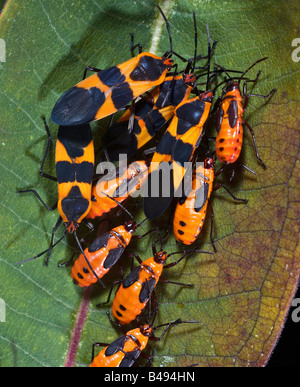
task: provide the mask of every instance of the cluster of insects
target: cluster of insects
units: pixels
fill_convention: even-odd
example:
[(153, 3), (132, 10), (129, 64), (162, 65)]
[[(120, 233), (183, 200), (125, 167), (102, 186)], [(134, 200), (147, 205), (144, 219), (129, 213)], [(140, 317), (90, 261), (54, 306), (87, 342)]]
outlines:
[[(80, 254), (73, 264), (71, 275), (74, 282), (81, 287), (87, 287), (99, 282), (104, 287), (103, 278), (125, 253), (132, 261), (132, 267), (127, 276), (113, 282), (105, 304), (110, 302), (114, 287), (118, 286), (114, 296), (111, 312), (114, 319), (124, 334), (112, 343), (97, 343), (93, 344), (92, 367), (129, 367), (138, 364), (139, 355), (147, 358), (147, 367), (152, 364), (153, 358), (142, 353), (149, 340), (161, 340), (172, 326), (180, 324), (196, 324), (200, 321), (184, 321), (180, 319), (157, 326), (153, 325), (159, 308), (154, 290), (159, 280), (189, 287), (194, 285), (169, 281), (161, 278), (162, 271), (175, 266), (192, 253), (213, 253), (194, 248), (167, 254), (163, 249), (161, 232), (156, 222), (170, 207), (172, 216), (167, 231), (168, 236), (173, 221), (173, 231), (176, 241), (184, 246), (193, 245), (201, 232), (208, 209), (211, 215), (210, 239), (215, 252), (216, 248), (213, 238), (213, 213), (210, 199), (212, 192), (223, 187), (234, 201), (247, 203), (247, 199), (235, 197), (223, 183), (214, 184), (215, 179), (226, 166), (238, 163), (243, 141), (243, 126), (249, 129), (252, 136), (257, 159), (261, 165), (265, 166), (258, 153), (253, 130), (243, 117), (249, 97), (269, 98), (276, 89), (265, 95), (247, 93), (247, 85), (258, 81), (260, 70), (253, 80), (245, 77), (249, 70), (266, 58), (259, 59), (244, 71), (229, 70), (218, 64), (211, 65), (211, 59), (216, 45), (215, 41), (211, 44), (207, 25), (208, 54), (203, 56), (197, 54), (197, 31), (195, 11), (193, 15), (195, 35), (194, 57), (187, 59), (173, 51), (172, 39), (169, 24), (162, 10), (158, 7), (165, 21), (169, 37), (170, 49), (160, 57), (142, 50), (141, 44), (135, 45), (131, 35), (131, 46), (132, 58), (123, 63), (104, 70), (89, 67), (85, 70), (83, 80), (63, 94), (56, 103), (51, 114), (52, 123), (59, 125), (57, 137), (55, 161), (56, 177), (45, 174), (44, 167), (52, 140), (45, 116), (43, 120), (48, 139), (45, 154), (40, 167), (40, 175), (58, 183), (58, 200), (54, 207), (49, 207), (35, 190), (23, 190), (18, 192), (32, 192), (48, 210), (57, 209), (60, 215), (52, 231), (50, 247), (36, 256), (21, 262), (33, 260), (47, 253), (45, 264), (48, 264), (53, 248), (69, 233), (74, 235)], [(103, 138), (103, 153), (106, 159), (115, 162), (122, 155), (132, 162), (125, 168), (118, 167), (114, 178), (95, 180), (95, 151), (90, 123), (113, 115), (120, 110), (121, 114), (116, 123), (112, 120)], [(92, 228), (91, 220), (100, 219), (105, 214), (109, 214), (118, 209), (131, 219), (97, 237), (85, 250), (76, 230), (83, 223)], [(153, 256), (143, 261), (138, 255), (126, 251), (132, 239), (139, 239), (153, 232), (157, 232), (159, 238), (152, 243)], [(144, 220), (138, 224), (125, 204), (131, 195), (146, 186), (143, 197)], [(209, 138), (204, 134), (208, 118), (214, 118), (217, 137)], [(160, 188), (157, 195), (152, 194), (156, 181), (168, 181), (170, 190), (167, 195)], [(135, 235), (136, 230), (146, 221), (155, 223), (155, 227), (142, 235)], [(62, 222), (66, 228), (63, 235), (55, 242), (55, 233)], [(190, 191), (183, 191), (183, 181), (188, 176), (190, 180)], [(185, 69), (178, 72), (178, 63), (174, 63), (174, 57), (184, 63)], [(222, 93), (213, 105), (214, 94), (222, 84)], [(180, 259), (166, 264), (167, 259), (176, 254), (181, 254)], [(136, 153), (146, 147), (143, 159), (136, 159)], [(126, 331), (124, 326), (137, 322), (140, 326)], [(158, 338), (153, 332), (159, 327), (166, 327)], [(156, 141), (156, 146), (147, 149), (147, 144), (152, 140)], [(215, 172), (216, 160), (223, 166)], [(95, 356), (95, 347), (105, 347)], [(163, 164), (173, 167), (164, 172)], [(205, 66), (198, 66), (199, 61), (205, 61)], [(138, 48), (140, 53), (134, 57), (134, 51)], [(93, 75), (86, 77), (88, 71), (93, 71)], [(136, 259), (139, 265), (132, 268)]]

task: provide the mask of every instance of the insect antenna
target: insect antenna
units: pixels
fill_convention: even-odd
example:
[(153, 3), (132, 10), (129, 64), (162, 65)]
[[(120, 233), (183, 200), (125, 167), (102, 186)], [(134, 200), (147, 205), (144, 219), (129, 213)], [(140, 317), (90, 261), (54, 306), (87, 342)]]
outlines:
[(20, 261), (15, 264), (21, 264), (29, 261), (34, 260), (40, 257), (46, 253), (49, 252), (50, 248), (52, 249), (54, 247), (58, 244), (65, 238), (67, 234), (67, 230), (65, 230), (65, 231), (62, 237), (61, 237), (51, 246), (47, 249), (40, 253), (36, 256)]
[(170, 27), (169, 23), (164, 13), (159, 5), (157, 5), (157, 7), (159, 10), (164, 19), (167, 29), (169, 37), (170, 46), (170, 50), (167, 54), (167, 55), (172, 56), (173, 54), (172, 35), (171, 37)]
[(256, 65), (256, 64), (261, 62), (269, 58), (267, 57), (263, 57), (265, 58), (262, 58), (253, 63), (249, 68), (245, 71), (244, 72), (239, 79), (239, 84), (245, 74)]

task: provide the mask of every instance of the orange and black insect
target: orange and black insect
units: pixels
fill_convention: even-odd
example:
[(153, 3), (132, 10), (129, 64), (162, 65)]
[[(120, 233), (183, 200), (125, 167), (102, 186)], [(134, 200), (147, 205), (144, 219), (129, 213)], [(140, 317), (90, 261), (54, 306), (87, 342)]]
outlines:
[[(199, 145), (204, 133), (204, 125), (208, 117), (213, 96), (212, 92), (208, 91), (199, 96), (187, 100), (178, 105), (175, 110), (175, 114), (167, 130), (164, 134), (157, 147), (149, 169), (149, 174), (147, 182), (148, 195), (144, 197), (143, 203), (145, 215), (150, 219), (154, 219), (160, 216), (167, 208), (180, 187), (186, 171), (186, 164), (192, 160), (195, 150)], [(170, 183), (170, 189), (167, 195), (162, 192), (164, 179)], [(158, 190), (153, 196), (153, 186), (155, 192), (155, 185)], [(168, 171), (172, 168), (170, 175), (168, 177)]]
[[(104, 137), (104, 142), (106, 153), (112, 161), (118, 160), (120, 154), (125, 154), (129, 157), (133, 156), (135, 152), (152, 139), (165, 124), (173, 117), (175, 108), (183, 101), (188, 99), (194, 87), (196, 77), (193, 73), (195, 66), (197, 60), (209, 59), (207, 56), (197, 55), (197, 30), (195, 13), (193, 11), (195, 35), (195, 41), (194, 58), (186, 59), (176, 53), (173, 54), (177, 56), (184, 62), (188, 62), (186, 68), (182, 74), (176, 74), (176, 72), (172, 75), (167, 76), (162, 84), (157, 86), (129, 108), (125, 112), (119, 119), (115, 125), (109, 127)], [(213, 42), (213, 50), (217, 42)]]
[(214, 168), (215, 160), (211, 157), (207, 157), (204, 161), (204, 165), (199, 165), (193, 173), (191, 191), (181, 198), (179, 200), (176, 206), (173, 221), (173, 229), (174, 235), (177, 241), (185, 245), (190, 245), (194, 243), (198, 237), (202, 229), (206, 217), (208, 206), (209, 204), (211, 216), (211, 224), (210, 237), (213, 247), (216, 253), (216, 249), (212, 234), (213, 234), (213, 222), (214, 216), (210, 200), (211, 193), (222, 187), (230, 194), (233, 199), (240, 202), (247, 203), (247, 199), (241, 199), (234, 196), (225, 185), (220, 183), (215, 186), (213, 186), (215, 176), (219, 174), (221, 170), (214, 174)]
[[(173, 116), (175, 107), (184, 100), (188, 99), (193, 87), (193, 83), (196, 79), (194, 75), (186, 73), (182, 75), (167, 76), (162, 84), (156, 87), (134, 105), (134, 112), (132, 112), (132, 108), (128, 108), (115, 125), (109, 127), (104, 137), (104, 145), (107, 153), (112, 161), (118, 160), (120, 154), (125, 154), (129, 157), (133, 156), (136, 152), (139, 149), (152, 139), (158, 132)], [(130, 131), (130, 122), (132, 122), (132, 127)]]
[[(87, 287), (101, 279), (119, 260), (121, 256), (133, 237), (139, 239), (147, 235), (154, 230), (151, 230), (142, 235), (132, 235), (135, 231), (143, 222), (141, 222), (138, 226), (135, 221), (131, 220), (122, 225), (116, 227), (95, 239), (89, 247), (84, 250), (85, 258), (82, 253), (72, 266), (71, 276), (76, 284), (77, 284), (81, 287)], [(92, 273), (88, 267), (87, 268), (85, 256), (93, 269)], [(96, 273), (97, 277), (93, 274)]]
[[(146, 366), (150, 366), (153, 361), (152, 357), (142, 354), (142, 352), (146, 347), (149, 340), (156, 341), (160, 341), (172, 326), (184, 323), (200, 323), (197, 321), (183, 321), (180, 319), (166, 324), (162, 324), (155, 327), (151, 324), (145, 324), (137, 328), (130, 330), (122, 336), (117, 339), (110, 344), (97, 342), (93, 344), (92, 353), (92, 362), (89, 367), (131, 367), (135, 365), (137, 360), (141, 354), (149, 360)], [(160, 337), (155, 337), (153, 333), (155, 329), (159, 328), (165, 326), (166, 326)], [(95, 347), (106, 347), (102, 350), (95, 357)]]
[(147, 178), (149, 166), (145, 160), (142, 160), (133, 162), (126, 167), (119, 167), (115, 173), (111, 176), (110, 173), (103, 177), (92, 187), (91, 206), (89, 213), (87, 214), (87, 218), (93, 218), (99, 217), (117, 207), (117, 206), (139, 190)]
[[(115, 295), (112, 306), (112, 314), (119, 324), (124, 325), (129, 323), (137, 319), (146, 307), (159, 280), (168, 283), (170, 283), (182, 286), (193, 287), (193, 284), (188, 284), (166, 280), (161, 278), (161, 276), (163, 269), (171, 268), (176, 265), (189, 255), (197, 252), (211, 254), (210, 252), (205, 252), (200, 250), (196, 250), (172, 253), (168, 255), (162, 251), (156, 252), (155, 242), (152, 247), (153, 251), (153, 256), (143, 262), (135, 253), (134, 257), (139, 261), (140, 265), (130, 272), (124, 280), (116, 281), (111, 288), (107, 300), (104, 304), (109, 302), (114, 285), (121, 283)], [(183, 253), (182, 258), (167, 265), (164, 264), (171, 255)]]
[(123, 108), (135, 99), (149, 90), (153, 87), (162, 83), (173, 65), (173, 60), (169, 58), (173, 55), (172, 43), (169, 26), (165, 16), (159, 6), (158, 7), (166, 22), (170, 41), (170, 49), (161, 58), (149, 52), (141, 52), (135, 57), (123, 63), (104, 70), (89, 68), (89, 70), (96, 71), (95, 74), (82, 81), (64, 93), (56, 103), (52, 111), (51, 116), (52, 121), (59, 125), (76, 125), (97, 120), (112, 114)]
[(243, 95), (241, 95), (240, 88), (240, 83), (246, 73), (258, 63), (268, 58), (266, 57), (257, 61), (248, 68), (241, 76), (238, 81), (234, 81), (223, 67), (216, 65), (220, 68), (228, 75), (231, 80), (227, 86), (223, 89), (222, 96), (217, 99), (215, 109), (218, 108), (217, 121), (216, 153), (219, 160), (225, 164), (233, 164), (239, 157), (241, 152), (243, 139), (243, 125), (245, 125), (249, 130), (253, 140), (257, 159), (264, 167), (266, 167), (259, 155), (253, 130), (243, 117), (245, 111), (247, 106), (249, 97), (252, 96), (260, 97), (265, 99), (270, 97), (277, 89), (273, 89), (268, 95), (253, 94), (247, 93), (247, 83), (252, 82), (256, 82), (261, 71), (258, 71), (256, 78), (252, 80), (245, 80), (243, 87)]
[(213, 189), (214, 173), (214, 162), (213, 158), (206, 158), (203, 165), (198, 166), (193, 172), (191, 192), (179, 199), (175, 209), (173, 221), (173, 230), (176, 240), (186, 245), (192, 245), (198, 237), (201, 231), (206, 215), (208, 203)]
[[(92, 134), (89, 124), (80, 125), (71, 127), (60, 126), (58, 130), (55, 161), (57, 177), (50, 176), (43, 171), (44, 166), (50, 147), (52, 141), (49, 128), (44, 117), (43, 119), (48, 138), (47, 146), (40, 170), (40, 175), (58, 183), (58, 201), (53, 207), (49, 207), (41, 198), (35, 190), (26, 190), (18, 191), (21, 193), (30, 192), (34, 194), (48, 210), (58, 209), (60, 215), (52, 231), (51, 241), (47, 257), (45, 263), (47, 266), (54, 244), (54, 236), (56, 231), (63, 221), (66, 229), (63, 238), (68, 232), (73, 233), (77, 242), (80, 246), (76, 231), (79, 226), (91, 209), (91, 201), (92, 183), (94, 168), (94, 148)], [(30, 259), (35, 259), (44, 253)]]
[[(195, 89), (196, 97), (188, 99), (180, 103), (176, 108), (174, 112), (174, 116), (168, 128), (162, 137), (156, 149), (149, 170), (149, 175), (147, 181), (146, 193), (143, 202), (143, 206), (146, 217), (150, 219), (155, 219), (162, 215), (169, 206), (174, 196), (180, 196), (179, 193), (187, 168), (186, 164), (191, 162), (196, 148), (198, 147), (205, 132), (205, 125), (211, 108), (213, 96), (213, 92), (208, 90), (200, 94), (196, 87)], [(207, 25), (208, 48), (207, 85), (207, 90), (210, 80), (210, 60), (212, 49), (211, 49), (209, 33)]]

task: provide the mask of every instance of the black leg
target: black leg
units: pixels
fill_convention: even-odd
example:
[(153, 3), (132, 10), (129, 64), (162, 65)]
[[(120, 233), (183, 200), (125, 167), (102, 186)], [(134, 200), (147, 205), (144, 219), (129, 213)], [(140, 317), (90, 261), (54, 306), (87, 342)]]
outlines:
[(126, 334), (126, 330), (125, 330), (124, 326), (123, 326), (117, 321), (112, 319), (112, 317), (110, 315), (109, 311), (106, 311), (106, 314), (111, 324), (114, 328), (117, 328), (121, 330), (124, 335)]
[(247, 127), (252, 137), (255, 149), (256, 155), (257, 160), (258, 160), (265, 169), (267, 168), (266, 166), (260, 157), (258, 151), (255, 138), (254, 132), (253, 130), (248, 123), (244, 120), (243, 119), (243, 124)]
[[(49, 249), (47, 249), (45, 250), (37, 255), (37, 256), (32, 257), (21, 261), (17, 262), (17, 264), (21, 264), (29, 261), (34, 260), (40, 257), (49, 251)], [(52, 247), (54, 247), (59, 243), (60, 243), (61, 240), (65, 238), (67, 232), (65, 231), (62, 237), (59, 238)]]
[(192, 288), (194, 288), (194, 284), (189, 284), (178, 282), (172, 281), (162, 278), (160, 278), (160, 281), (165, 283), (174, 284), (180, 286)]
[(140, 357), (142, 357), (148, 360), (146, 364), (142, 367), (146, 367), (147, 368), (152, 366), (154, 359), (154, 349), (149, 357), (148, 355), (147, 355), (142, 352), (140, 355)]
[(153, 331), (158, 328), (164, 326), (166, 326), (165, 330), (163, 332), (160, 337), (156, 338), (158, 337), (151, 336), (149, 339), (156, 341), (160, 341), (164, 336), (166, 333), (172, 326), (182, 324), (199, 323), (203, 324), (202, 323), (201, 321), (182, 321), (180, 318), (175, 321), (157, 326), (153, 328)]
[(142, 260), (139, 256), (139, 255), (128, 251), (124, 251), (124, 254), (127, 255), (128, 258), (131, 259), (131, 272), (133, 269), (133, 264), (135, 258), (138, 261), (139, 265), (142, 264)]
[(105, 347), (109, 346), (109, 344), (100, 342), (95, 342), (92, 347), (92, 357), (91, 362), (93, 362), (95, 357), (95, 347)]
[(223, 184), (220, 183), (216, 186), (215, 186), (213, 190), (215, 191), (222, 187), (223, 188), (227, 191), (227, 192), (234, 200), (239, 202), (248, 203), (248, 200), (246, 199), (238, 198), (232, 194), (232, 192)]
[(275, 88), (270, 91), (269, 94), (266, 95), (258, 94), (247, 93), (247, 83), (251, 82), (255, 83), (258, 79), (259, 75), (260, 75), (261, 71), (258, 71), (255, 79), (251, 80), (247, 80), (244, 82), (243, 89), (243, 102), (244, 100), (243, 106), (244, 110), (246, 110), (248, 103), (249, 96), (262, 98), (266, 99), (268, 98), (276, 92), (276, 90)]
[(217, 251), (214, 241), (213, 236), (213, 230), (214, 226), (213, 228), (214, 220), (214, 214), (212, 205), (210, 201), (208, 201), (208, 205), (210, 210), (211, 220), (211, 221), (210, 238), (215, 254)]
[(97, 304), (96, 307), (100, 307), (109, 303), (110, 301), (111, 296), (114, 286), (118, 284), (120, 285), (122, 282), (122, 280), (116, 280), (118, 281), (114, 281), (111, 286), (107, 299), (105, 302)]
[(167, 265), (164, 265), (164, 269), (167, 269), (172, 267), (176, 265), (182, 260), (188, 256), (192, 254), (199, 253), (210, 254), (210, 255), (214, 254), (212, 252), (204, 251), (196, 249), (194, 249), (192, 250), (186, 251), (186, 250), (175, 252), (168, 255), (168, 257), (169, 257), (176, 254), (184, 254), (180, 259), (171, 263)]
[[(209, 55), (204, 56), (200, 55), (199, 55), (194, 58), (189, 58), (187, 59), (183, 57), (179, 54), (173, 51), (173, 54), (177, 57), (183, 62), (185, 63), (187, 62), (191, 63), (195, 60), (196, 61), (204, 59), (209, 59)], [(212, 46), (210, 49), (210, 55), (212, 55), (215, 49), (217, 42), (218, 41), (214, 41)], [(195, 67), (195, 69), (203, 69), (207, 68), (206, 66), (204, 67)]]
[(52, 211), (56, 209), (57, 207), (57, 203), (55, 204), (51, 207), (50, 207), (44, 202), (40, 196), (36, 191), (37, 190), (30, 189), (26, 189), (28, 190), (18, 190), (17, 193), (26, 193), (28, 192), (33, 193), (44, 206), (47, 210)]
[(132, 239), (140, 239), (155, 231), (157, 231), (157, 229), (152, 229), (147, 232), (141, 235), (134, 235), (133, 234)]
[(132, 33), (130, 33), (130, 38), (131, 36), (130, 43), (130, 49), (132, 57), (136, 56), (135, 55), (134, 51), (137, 46), (139, 50), (139, 54), (142, 53), (143, 47), (142, 48), (142, 44), (139, 43), (139, 44), (134, 45), (134, 34)]
[(45, 265), (48, 266), (49, 261), (52, 251), (52, 250), (54, 246), (54, 237), (55, 233), (62, 222), (62, 217), (59, 217), (55, 225), (52, 230), (52, 233), (50, 246), (48, 250), (47, 259), (46, 257)]
[(86, 77), (87, 73), (87, 71), (96, 72), (98, 73), (99, 72), (103, 70), (93, 67), (87, 66), (84, 71), (83, 77), (83, 81)]
[(213, 111), (212, 109), (211, 115), (214, 115), (219, 107), (221, 103), (222, 99), (222, 96), (219, 96), (214, 104)]
[(48, 179), (53, 181), (57, 181), (57, 178), (53, 176), (47, 174), (43, 172), (45, 162), (51, 145), (52, 140), (49, 128), (44, 115), (42, 118), (44, 125), (48, 138), (46, 148), (41, 165), (40, 170), (40, 176), (41, 176)]
[(74, 258), (78, 251), (74, 251), (74, 252), (69, 260), (61, 263), (57, 265), (59, 266), (57, 267), (65, 267), (70, 265), (74, 263), (73, 262)]
[(243, 85), (243, 92), (244, 106), (244, 110), (246, 109), (248, 101), (247, 87), (247, 83), (252, 82), (252, 83), (256, 83), (258, 79), (260, 74), (261, 74), (261, 73), (260, 69), (257, 73), (256, 78), (252, 80), (246, 80)]

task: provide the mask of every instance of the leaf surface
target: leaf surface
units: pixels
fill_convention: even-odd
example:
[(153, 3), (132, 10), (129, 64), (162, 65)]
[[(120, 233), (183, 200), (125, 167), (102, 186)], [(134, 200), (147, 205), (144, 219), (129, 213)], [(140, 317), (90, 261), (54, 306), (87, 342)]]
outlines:
[[(245, 134), (242, 162), (256, 172), (255, 176), (240, 170), (230, 188), (237, 196), (249, 199), (248, 205), (233, 203), (224, 190), (214, 192), (212, 202), (215, 216), (214, 235), (218, 251), (214, 256), (194, 255), (164, 274), (164, 278), (194, 284), (194, 289), (179, 288), (174, 285), (160, 284), (157, 291), (160, 308), (157, 324), (180, 318), (184, 320), (199, 320), (201, 324), (178, 326), (169, 331), (161, 342), (149, 346), (155, 350), (155, 366), (179, 366), (199, 363), (204, 366), (261, 366), (266, 364), (280, 334), (299, 279), (299, 158), (299, 64), (292, 61), (292, 42), (298, 27), (299, 1), (270, 1), (200, 1), (175, 0), (159, 2), (169, 18), (175, 52), (192, 58), (194, 51), (193, 9), (197, 14), (199, 53), (207, 54), (206, 26), (208, 22), (211, 39), (218, 41), (213, 61), (231, 69), (246, 70), (254, 61), (266, 56), (270, 58), (251, 71), (253, 78), (259, 68), (262, 72), (253, 92), (267, 94), (274, 86), (278, 91), (267, 104), (259, 98), (251, 98), (244, 117), (254, 129), (260, 155), (267, 165), (266, 171), (257, 162), (250, 133)], [(40, 115), (48, 117), (56, 101), (62, 93), (81, 79), (84, 68), (88, 65), (103, 69), (130, 59), (130, 32), (134, 33), (136, 43), (142, 42), (145, 49), (161, 55), (170, 47), (164, 24), (160, 26), (155, 1), (127, 1), (67, 0), (60, 2), (8, 0), (0, 19), (0, 37), (6, 42), (6, 62), (0, 64), (1, 193), (0, 294), (6, 305), (6, 322), (0, 322), (0, 366), (61, 366), (68, 365), (87, 366), (90, 361), (92, 344), (96, 341), (110, 342), (121, 334), (109, 324), (104, 308), (98, 310), (94, 305), (106, 299), (107, 291), (97, 286), (90, 290), (81, 290), (74, 285), (69, 276), (70, 269), (57, 269), (57, 263), (69, 259), (75, 245), (72, 235), (55, 248), (49, 267), (43, 267), (41, 259), (20, 265), (16, 262), (35, 255), (49, 246), (52, 228), (58, 216), (57, 212), (50, 213), (30, 194), (21, 196), (16, 194), (17, 189), (34, 187), (48, 204), (55, 204), (56, 184), (41, 178), (38, 172), (47, 141)], [(154, 239), (153, 235), (132, 245), (144, 260), (152, 255), (151, 246)], [(198, 242), (202, 249), (212, 250), (209, 239), (210, 222), (208, 218)], [(108, 121), (93, 124), (96, 146), (100, 147), (102, 133)], [(169, 252), (180, 250), (171, 236), (164, 248)], [(54, 174), (54, 146), (46, 166), (48, 172)], [(118, 268), (104, 281), (108, 285), (118, 274)], [(57, 126), (49, 124), (55, 140)]]

